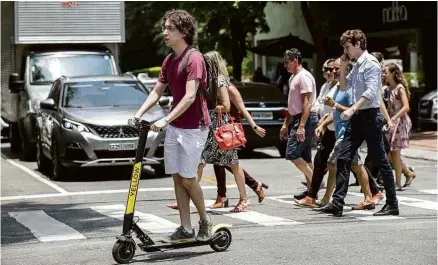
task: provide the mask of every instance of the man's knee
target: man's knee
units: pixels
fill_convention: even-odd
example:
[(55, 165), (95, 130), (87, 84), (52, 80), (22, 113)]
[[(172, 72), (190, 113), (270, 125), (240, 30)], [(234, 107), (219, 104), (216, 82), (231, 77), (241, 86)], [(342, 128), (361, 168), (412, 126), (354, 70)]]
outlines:
[(196, 178), (186, 178), (182, 177), (182, 184), (186, 189), (190, 189), (191, 188), (195, 185), (197, 184)]
[(358, 175), (361, 175), (362, 171), (361, 173), (362, 166), (360, 165), (351, 165), (351, 167), (352, 171)]
[(332, 163), (327, 163), (327, 166), (328, 170), (332, 171), (336, 171), (336, 164)]
[(172, 174), (173, 179), (175, 184), (182, 184), (182, 178), (177, 172), (176, 174)]

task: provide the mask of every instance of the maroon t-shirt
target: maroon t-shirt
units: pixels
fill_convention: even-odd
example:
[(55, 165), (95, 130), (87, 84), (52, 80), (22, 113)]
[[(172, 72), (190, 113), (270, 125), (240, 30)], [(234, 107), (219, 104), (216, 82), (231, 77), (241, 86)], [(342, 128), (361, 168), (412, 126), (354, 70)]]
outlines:
[[(162, 65), (158, 81), (164, 84), (168, 84), (170, 90), (173, 97), (172, 110), (179, 103), (186, 93), (186, 85), (187, 81), (199, 79), (199, 85), (198, 89), (206, 89), (206, 69), (205, 62), (200, 52), (195, 51), (190, 54), (185, 73), (182, 68), (182, 60), (188, 48), (184, 53), (176, 59), (169, 61), (170, 55), (165, 58)], [(170, 123), (172, 126), (183, 129), (199, 129), (201, 126), (201, 113), (199, 109), (200, 105), (200, 100), (203, 111), (203, 117), (206, 126), (210, 125), (211, 121), (208, 112), (206, 99), (202, 96), (201, 97), (197, 94), (195, 102), (182, 114), (176, 119)]]

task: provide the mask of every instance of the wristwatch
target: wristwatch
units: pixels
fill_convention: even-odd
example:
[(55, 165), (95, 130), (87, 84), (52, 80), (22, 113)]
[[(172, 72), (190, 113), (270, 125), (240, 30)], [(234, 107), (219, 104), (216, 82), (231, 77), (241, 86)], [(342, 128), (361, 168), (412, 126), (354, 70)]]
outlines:
[(256, 125), (252, 128), (255, 130), (256, 130), (258, 126)]
[(333, 110), (337, 110), (337, 108), (336, 108), (338, 104), (336, 102), (332, 108)]

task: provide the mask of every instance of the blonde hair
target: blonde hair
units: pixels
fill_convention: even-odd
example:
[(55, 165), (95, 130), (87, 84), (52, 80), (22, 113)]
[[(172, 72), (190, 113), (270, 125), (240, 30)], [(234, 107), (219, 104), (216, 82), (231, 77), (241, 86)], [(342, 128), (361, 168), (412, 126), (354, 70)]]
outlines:
[(212, 67), (216, 70), (212, 72), (214, 72), (216, 76), (213, 76), (213, 78), (217, 78), (218, 76), (222, 76), (228, 80), (229, 80), (229, 76), (228, 72), (226, 68), (225, 62), (221, 55), (216, 51), (210, 51), (205, 54), (205, 56), (209, 58), (213, 64)]

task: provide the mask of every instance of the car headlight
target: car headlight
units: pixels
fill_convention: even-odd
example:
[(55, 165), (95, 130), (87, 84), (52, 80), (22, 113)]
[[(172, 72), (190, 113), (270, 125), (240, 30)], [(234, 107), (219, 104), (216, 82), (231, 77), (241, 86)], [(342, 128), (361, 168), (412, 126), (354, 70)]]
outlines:
[(36, 99), (32, 99), (28, 100), (28, 112), (31, 113), (37, 113), (40, 108), (40, 101)]
[(80, 132), (90, 132), (90, 130), (84, 125), (80, 123), (72, 121), (68, 119), (64, 118), (62, 122), (62, 127), (66, 129), (71, 130), (75, 129)]

